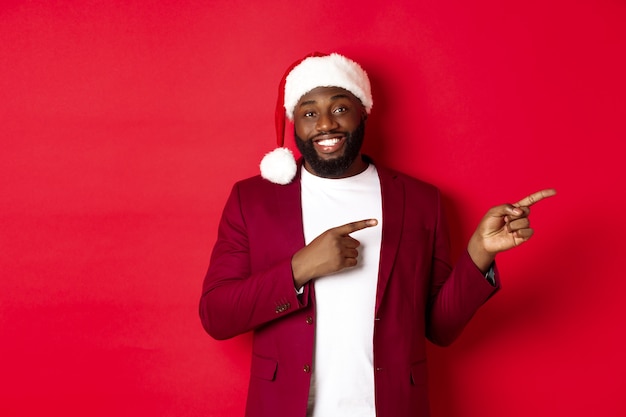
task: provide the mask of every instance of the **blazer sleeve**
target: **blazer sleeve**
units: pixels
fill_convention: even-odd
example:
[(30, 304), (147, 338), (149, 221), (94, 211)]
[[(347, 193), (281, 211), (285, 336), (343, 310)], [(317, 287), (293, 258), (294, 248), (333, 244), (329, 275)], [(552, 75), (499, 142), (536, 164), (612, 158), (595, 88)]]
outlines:
[(494, 273), (495, 285), (492, 285), (474, 263), (466, 250), (462, 253), (453, 269), (451, 261), (449, 233), (439, 193), (438, 194), (438, 211), (436, 225), (428, 303), (426, 328), (427, 336), (433, 343), (443, 346), (451, 344), (459, 335), (481, 305), (500, 289), (500, 280), (498, 271), (494, 264)]
[(283, 317), (305, 306), (309, 295), (307, 285), (302, 295), (298, 295), (295, 290), (291, 267), (292, 253), (279, 254), (276, 259), (268, 259), (267, 263), (252, 270), (251, 253), (255, 246), (269, 244), (269, 237), (261, 243), (257, 237), (251, 237), (241, 205), (240, 190), (236, 184), (228, 199), (219, 224), (217, 240), (212, 252), (209, 268), (205, 277), (200, 302), (200, 317), (204, 328), (214, 339), (226, 339), (246, 332)]

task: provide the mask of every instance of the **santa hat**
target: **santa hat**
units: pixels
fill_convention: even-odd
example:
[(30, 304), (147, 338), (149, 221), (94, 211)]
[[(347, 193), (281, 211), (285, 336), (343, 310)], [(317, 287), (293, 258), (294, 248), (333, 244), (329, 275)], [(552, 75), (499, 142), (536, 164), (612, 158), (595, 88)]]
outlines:
[(301, 97), (317, 87), (339, 87), (349, 91), (361, 101), (367, 113), (371, 111), (373, 103), (370, 84), (367, 74), (357, 63), (339, 54), (322, 54), (317, 52), (308, 55), (290, 66), (281, 80), (279, 87), (275, 118), (278, 147), (264, 156), (260, 165), (262, 177), (274, 183), (284, 185), (290, 183), (296, 175), (297, 166), (292, 152), (284, 146), (284, 138), (286, 118), (293, 122), (293, 113), (296, 105)]

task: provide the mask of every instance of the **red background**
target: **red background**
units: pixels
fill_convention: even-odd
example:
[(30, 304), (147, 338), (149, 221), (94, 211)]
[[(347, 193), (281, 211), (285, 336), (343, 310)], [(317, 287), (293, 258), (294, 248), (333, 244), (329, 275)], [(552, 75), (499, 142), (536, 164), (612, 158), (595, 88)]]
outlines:
[(362, 63), (371, 76), (375, 102), (367, 133), (367, 150), (380, 162), (438, 185), (445, 194), (457, 255), (487, 207), (515, 200), (544, 187), (556, 187), (560, 195), (535, 206), (532, 219), (538, 233), (529, 244), (498, 257), (505, 287), (478, 314), (458, 341), (448, 349), (430, 347), (431, 398), (434, 417), (626, 415), (624, 278), (620, 267), (624, 258), (624, 141), (626, 137), (626, 2), (618, 0), (500, 2), (496, 1), (256, 1), (135, 1), (49, 2), (4, 0), (0, 8), (0, 354), (0, 414), (8, 416), (64, 415), (119, 416), (242, 416), (248, 375), (250, 335), (223, 342), (215, 342), (201, 330), (196, 304), (222, 206), (233, 181), (256, 173), (260, 157), (274, 146), (273, 115), (278, 81), (287, 66), (310, 51), (339, 51)]

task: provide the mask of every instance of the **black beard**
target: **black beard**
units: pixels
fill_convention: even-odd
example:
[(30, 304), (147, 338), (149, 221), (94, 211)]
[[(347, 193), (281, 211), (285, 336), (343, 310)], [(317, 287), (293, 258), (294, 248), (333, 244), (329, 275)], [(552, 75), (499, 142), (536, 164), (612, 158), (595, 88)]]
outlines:
[(314, 148), (313, 140), (304, 141), (296, 134), (294, 128), (294, 136), (297, 147), (304, 159), (318, 176), (328, 178), (334, 178), (341, 177), (350, 167), (359, 155), (364, 140), (365, 122), (364, 119), (353, 132), (349, 132), (346, 136), (346, 145), (343, 155), (328, 160), (320, 158)]

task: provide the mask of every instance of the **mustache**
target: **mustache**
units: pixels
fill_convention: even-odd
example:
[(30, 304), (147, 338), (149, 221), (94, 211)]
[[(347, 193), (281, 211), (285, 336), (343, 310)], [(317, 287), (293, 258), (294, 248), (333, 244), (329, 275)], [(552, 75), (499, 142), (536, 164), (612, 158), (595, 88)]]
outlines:
[(317, 134), (311, 138), (311, 140), (315, 140), (319, 138), (320, 137), (328, 135), (334, 135), (338, 134), (344, 136), (350, 136), (345, 132), (341, 131), (337, 129), (333, 129), (335, 130), (328, 131), (324, 131)]

